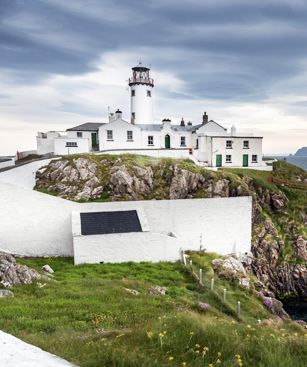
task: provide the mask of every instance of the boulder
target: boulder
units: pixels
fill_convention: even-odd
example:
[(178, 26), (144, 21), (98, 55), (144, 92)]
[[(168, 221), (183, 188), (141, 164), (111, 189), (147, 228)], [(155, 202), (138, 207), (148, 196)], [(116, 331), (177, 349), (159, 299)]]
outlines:
[(139, 294), (141, 293), (136, 290), (128, 288), (124, 288), (126, 292), (131, 294), (135, 296), (141, 295)]
[(166, 294), (167, 290), (167, 288), (165, 287), (156, 286), (152, 286), (149, 290), (149, 294), (154, 295), (160, 295), (164, 296)]
[(0, 283), (5, 287), (9, 287), (20, 284), (31, 284), (35, 280), (41, 278), (40, 274), (35, 270), (30, 268), (25, 265), (21, 265), (16, 263), (16, 259), (12, 255), (4, 253), (5, 252), (0, 252)]
[(175, 167), (174, 171), (174, 175), (171, 182), (169, 194), (170, 199), (182, 199), (187, 198), (188, 194), (192, 193), (197, 189), (199, 181), (199, 175), (196, 174), (190, 171), (183, 169), (178, 169), (178, 167)]
[(9, 290), (1, 289), (0, 290), (0, 298), (10, 297), (14, 297), (14, 293)]
[(42, 270), (44, 270), (46, 272), (53, 274), (54, 272), (54, 270), (47, 264), (42, 266)]

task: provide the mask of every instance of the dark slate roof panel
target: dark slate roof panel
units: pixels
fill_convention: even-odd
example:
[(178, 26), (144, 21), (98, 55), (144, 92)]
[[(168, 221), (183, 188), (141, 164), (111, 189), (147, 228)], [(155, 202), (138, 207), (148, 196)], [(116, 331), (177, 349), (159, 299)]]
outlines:
[(136, 210), (129, 210), (127, 211), (120, 211), (98, 212), (92, 212), (80, 213), (81, 225), (81, 231), (82, 235), (95, 235), (104, 234), (121, 233), (138, 232), (142, 232), (142, 228), (139, 220), (138, 215)]
[(99, 127), (105, 124), (106, 123), (97, 123), (89, 122), (68, 129), (65, 131), (98, 131)]

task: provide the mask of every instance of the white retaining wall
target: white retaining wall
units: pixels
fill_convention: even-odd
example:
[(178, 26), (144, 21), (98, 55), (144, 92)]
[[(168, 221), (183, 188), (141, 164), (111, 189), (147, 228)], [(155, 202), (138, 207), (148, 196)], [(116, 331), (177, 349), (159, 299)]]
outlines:
[(185, 159), (193, 157), (189, 154), (189, 149), (135, 149), (122, 149), (120, 150), (103, 150), (97, 153), (98, 154), (133, 154), (142, 155), (159, 158), (166, 158)]
[(0, 169), (1, 169), (14, 166), (15, 164), (15, 159), (13, 158), (9, 159), (7, 159), (0, 161)]
[[(203, 248), (223, 254), (231, 252), (235, 244), (237, 251), (245, 252), (250, 250), (251, 238), (251, 222), (252, 202), (250, 197), (153, 201), (125, 202), (97, 203), (76, 203), (6, 183), (0, 183), (0, 250), (22, 255), (33, 256), (73, 256), (73, 248), (71, 216), (72, 211), (84, 211), (127, 210), (135, 209), (143, 210), (146, 215), (153, 241), (158, 236), (165, 236), (170, 232), (174, 232), (184, 249), (199, 249), (201, 235)], [(129, 236), (123, 235), (121, 242), (111, 240), (110, 235), (105, 235), (100, 243), (102, 253), (109, 248), (111, 260), (115, 253), (123, 257), (121, 261), (135, 258), (139, 252), (139, 242), (129, 241)], [(158, 259), (152, 251), (153, 259)], [(162, 244), (160, 254), (163, 260), (162, 248)]]

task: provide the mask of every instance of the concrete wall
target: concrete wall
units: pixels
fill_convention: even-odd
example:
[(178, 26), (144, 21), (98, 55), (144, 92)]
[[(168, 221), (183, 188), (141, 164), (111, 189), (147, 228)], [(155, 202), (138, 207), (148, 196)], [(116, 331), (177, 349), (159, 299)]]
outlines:
[(0, 183), (0, 251), (4, 251), (16, 254), (30, 256), (72, 256), (73, 252), (72, 236), (71, 231), (71, 213), (76, 204), (75, 203), (30, 190), (21, 188), (10, 184)]
[[(66, 138), (62, 137), (64, 138), (58, 138), (54, 139), (54, 151), (55, 155), (67, 155), (81, 153), (86, 153), (90, 152), (90, 143), (89, 139), (85, 138)], [(76, 142), (78, 146), (74, 147), (67, 147), (66, 144), (68, 142)]]
[(3, 159), (1, 160), (0, 158), (0, 169), (1, 169), (14, 166), (15, 164), (15, 159), (13, 158), (9, 158), (7, 159)]
[[(125, 260), (147, 258), (151, 253), (154, 260), (159, 252), (161, 260), (167, 258), (164, 252), (167, 246), (171, 245), (169, 260), (181, 246), (185, 249), (199, 249), (201, 245), (209, 251), (214, 251), (224, 254), (231, 252), (235, 244), (238, 251), (245, 252), (250, 250), (251, 238), (251, 215), (252, 203), (250, 197), (211, 199), (202, 199), (124, 202), (100, 203), (75, 203), (27, 189), (0, 182), (0, 250), (22, 255), (33, 256), (73, 256), (73, 248), (71, 218), (71, 213), (75, 211), (136, 210), (144, 210), (149, 226), (149, 235), (138, 236), (130, 242), (129, 237), (125, 235), (113, 241), (109, 235), (103, 236), (103, 241), (93, 244), (104, 252), (104, 261), (111, 261), (116, 254), (115, 260), (121, 258)], [(167, 235), (172, 231), (177, 237), (176, 242)], [(152, 247), (156, 245), (159, 250), (150, 252)], [(144, 248), (140, 245), (144, 241)]]
[(143, 155), (160, 158), (172, 158), (181, 159), (192, 158), (189, 154), (189, 150), (187, 149), (173, 149), (169, 150), (151, 149), (136, 149), (132, 150), (127, 149), (123, 150), (113, 150), (101, 151), (97, 154), (132, 154)]

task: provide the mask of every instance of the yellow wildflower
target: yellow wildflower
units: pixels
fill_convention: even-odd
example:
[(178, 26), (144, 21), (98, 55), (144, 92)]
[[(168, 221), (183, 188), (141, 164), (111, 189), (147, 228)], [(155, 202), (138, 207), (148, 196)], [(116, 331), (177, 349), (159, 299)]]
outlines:
[(221, 356), (221, 352), (218, 352), (217, 355), (219, 358)]
[(175, 359), (173, 358), (175, 357), (171, 356), (169, 357), (169, 361), (173, 361)]
[(148, 338), (152, 338), (153, 334), (153, 332), (151, 331), (147, 331), (146, 333), (148, 337)]
[(196, 349), (197, 348), (200, 348), (200, 345), (199, 344), (195, 344)]

